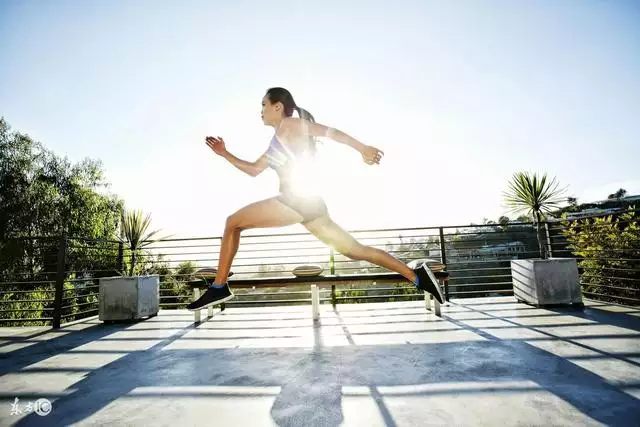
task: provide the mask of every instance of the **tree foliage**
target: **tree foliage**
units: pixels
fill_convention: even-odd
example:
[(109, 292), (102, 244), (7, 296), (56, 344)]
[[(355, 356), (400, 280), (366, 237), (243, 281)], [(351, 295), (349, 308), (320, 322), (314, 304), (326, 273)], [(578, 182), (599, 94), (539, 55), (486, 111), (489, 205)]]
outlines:
[[(117, 243), (108, 241), (117, 229), (124, 202), (104, 191), (107, 186), (100, 161), (88, 159), (75, 163), (57, 155), (26, 135), (12, 131), (6, 120), (0, 117), (0, 288), (3, 310), (17, 310), (0, 312), (2, 318), (28, 317), (32, 318), (51, 317), (53, 283), (56, 279), (57, 263), (61, 235), (69, 238), (65, 269), (69, 273), (66, 278), (64, 306), (86, 302), (84, 296), (96, 291), (83, 291), (83, 283), (68, 281), (89, 279), (115, 273), (117, 258)], [(74, 312), (73, 307), (66, 312)]]
[(568, 247), (578, 259), (579, 265), (582, 271), (581, 278), (584, 292), (588, 295), (593, 294), (600, 299), (627, 304), (636, 304), (640, 297), (640, 222), (634, 208), (629, 208), (626, 212), (618, 216), (610, 216), (572, 221), (563, 220), (564, 229), (563, 233), (568, 242)]
[(107, 186), (100, 161), (85, 159), (73, 165), (67, 158), (60, 157), (25, 135), (11, 131), (6, 121), (0, 117), (0, 238), (4, 241), (10, 237), (56, 236), (65, 234), (71, 236), (80, 236), (88, 238), (110, 238), (116, 226), (124, 203), (116, 197), (103, 194), (99, 191)]
[(627, 196), (627, 190), (622, 188), (621, 188), (615, 192), (607, 196), (609, 197), (606, 198), (611, 199), (619, 199), (624, 197)]

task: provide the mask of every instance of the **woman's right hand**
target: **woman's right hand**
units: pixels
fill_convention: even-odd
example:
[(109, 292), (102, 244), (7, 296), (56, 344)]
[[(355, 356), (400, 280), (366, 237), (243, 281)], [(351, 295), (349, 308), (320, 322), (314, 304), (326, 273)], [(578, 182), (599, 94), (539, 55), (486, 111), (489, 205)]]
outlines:
[(207, 137), (206, 138), (206, 144), (217, 154), (221, 156), (225, 154), (226, 153), (226, 149), (224, 140), (220, 137), (215, 137), (209, 136)]

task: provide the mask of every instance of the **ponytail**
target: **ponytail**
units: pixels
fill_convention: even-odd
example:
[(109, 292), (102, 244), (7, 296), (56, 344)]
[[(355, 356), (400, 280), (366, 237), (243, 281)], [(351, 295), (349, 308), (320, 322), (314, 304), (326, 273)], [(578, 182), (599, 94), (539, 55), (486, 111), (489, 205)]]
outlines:
[[(298, 114), (301, 119), (314, 123), (316, 122), (312, 114), (308, 111), (300, 107), (296, 106), (294, 107)], [(312, 154), (316, 154), (317, 144), (317, 139), (309, 134), (309, 146)]]
[(313, 115), (306, 110), (300, 107), (296, 106), (295, 109), (297, 111), (300, 118), (311, 122), (315, 122)]

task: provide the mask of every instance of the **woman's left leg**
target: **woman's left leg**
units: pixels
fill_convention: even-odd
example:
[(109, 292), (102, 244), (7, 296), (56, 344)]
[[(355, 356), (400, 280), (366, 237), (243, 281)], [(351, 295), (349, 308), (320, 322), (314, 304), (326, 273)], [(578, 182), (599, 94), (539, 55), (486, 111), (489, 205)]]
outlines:
[(234, 296), (227, 283), (230, 268), (240, 245), (240, 235), (243, 230), (256, 228), (279, 227), (296, 224), (303, 221), (303, 216), (274, 197), (253, 203), (239, 210), (228, 217), (222, 239), (217, 272), (215, 281), (200, 298), (186, 306), (190, 310), (198, 310), (230, 300)]
[(349, 258), (356, 260), (364, 260), (398, 273), (405, 277), (408, 280), (415, 283), (416, 279), (416, 273), (404, 263), (383, 250), (361, 244), (346, 231), (337, 224), (327, 215), (303, 224), (310, 232), (323, 242)]
[(440, 303), (444, 303), (444, 297), (437, 282), (436, 284), (425, 269), (429, 268), (423, 265), (415, 269), (412, 269), (401, 261), (384, 251), (370, 246), (363, 245), (356, 240), (346, 231), (337, 224), (327, 215), (323, 216), (303, 224), (310, 232), (323, 242), (349, 258), (356, 260), (364, 260), (400, 274), (412, 283), (416, 284), (419, 289), (431, 293), (438, 299)]

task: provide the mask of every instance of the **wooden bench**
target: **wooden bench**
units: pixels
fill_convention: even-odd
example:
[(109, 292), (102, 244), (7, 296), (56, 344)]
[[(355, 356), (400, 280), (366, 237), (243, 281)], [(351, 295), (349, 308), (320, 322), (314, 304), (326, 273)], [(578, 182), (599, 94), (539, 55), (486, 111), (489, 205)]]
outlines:
[[(335, 291), (335, 285), (346, 285), (364, 282), (389, 283), (408, 281), (402, 276), (396, 273), (371, 273), (369, 274), (351, 274), (308, 276), (299, 277), (293, 276), (258, 278), (236, 279), (230, 278), (228, 283), (231, 289), (238, 288), (261, 288), (294, 286), (304, 284), (310, 284), (312, 303), (312, 318), (316, 321), (319, 317), (319, 307), (320, 303), (319, 290), (320, 286), (332, 286), (332, 305), (336, 306)], [(213, 280), (207, 279), (201, 279), (188, 282), (193, 288), (193, 295), (194, 301), (200, 297), (200, 291), (205, 290)], [(441, 305), (431, 294), (424, 292), (426, 310), (431, 311), (431, 300), (434, 300), (434, 309), (436, 316), (441, 317)], [(449, 273), (445, 271), (435, 271), (433, 273), (441, 287), (446, 289)], [(196, 310), (194, 314), (194, 322), (201, 322), (201, 310)], [(208, 307), (208, 317), (213, 316), (213, 307)], [(225, 311), (225, 303), (219, 305), (221, 311)]]

